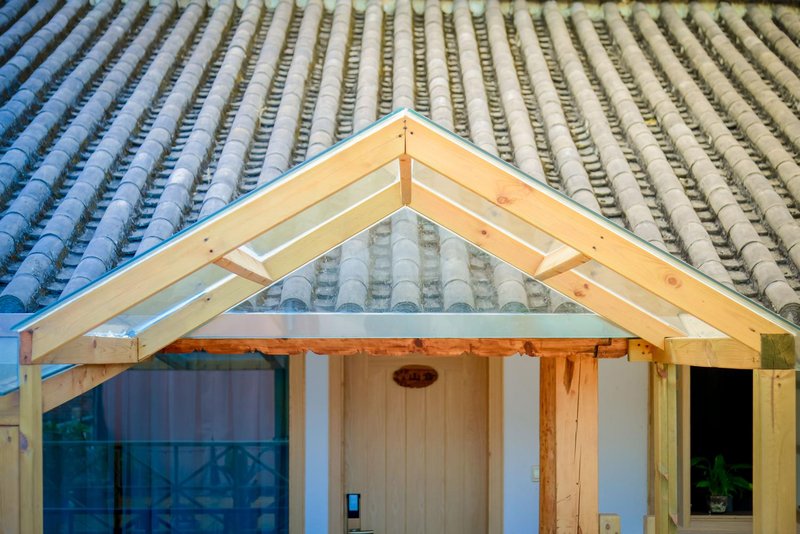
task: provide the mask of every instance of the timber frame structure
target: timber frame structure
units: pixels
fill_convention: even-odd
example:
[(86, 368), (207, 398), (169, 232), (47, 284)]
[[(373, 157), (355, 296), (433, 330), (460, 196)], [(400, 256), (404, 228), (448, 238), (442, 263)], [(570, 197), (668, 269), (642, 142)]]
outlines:
[[(443, 356), (469, 352), (487, 355), (522, 353), (543, 357), (541, 379), (541, 532), (598, 532), (597, 357), (628, 357), (632, 360), (652, 362), (655, 532), (676, 532), (678, 517), (677, 365), (688, 365), (753, 370), (754, 448), (754, 533), (790, 532), (795, 528), (795, 352), (797, 327), (493, 156), (405, 108), (300, 165), (77, 292), (19, 323), (19, 391), (0, 398), (0, 479), (0, 506), (19, 506), (19, 532), (42, 532), (42, 414), (161, 351), (180, 352), (199, 350), (224, 353), (247, 350), (275, 354), (319, 353), (344, 355), (359, 352)], [(630, 336), (600, 339), (574, 334), (557, 338), (451, 339), (411, 337), (398, 339), (350, 338), (281, 339), (252, 336), (200, 338), (190, 334), (212, 319), (349, 238), (398, 211), (409, 209), (435, 222), (625, 330)], [(74, 365), (43, 382), (41, 363)]]

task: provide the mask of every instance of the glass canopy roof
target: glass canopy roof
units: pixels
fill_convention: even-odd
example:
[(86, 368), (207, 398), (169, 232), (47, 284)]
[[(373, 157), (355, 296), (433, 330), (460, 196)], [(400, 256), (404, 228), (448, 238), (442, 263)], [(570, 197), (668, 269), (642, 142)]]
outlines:
[[(414, 211), (553, 290), (549, 297), (589, 310), (661, 349), (668, 339), (689, 337), (728, 338), (760, 352), (762, 334), (797, 336), (797, 327), (579, 204), (413, 112), (402, 109), (191, 226), (165, 242), (19, 324), (22, 360), (41, 363), (128, 361), (141, 360), (236, 305), (256, 296), (249, 306), (270, 295), (268, 287), (333, 248), (405, 209)], [(401, 280), (410, 276), (399, 263), (404, 257), (401, 249), (388, 261)]]

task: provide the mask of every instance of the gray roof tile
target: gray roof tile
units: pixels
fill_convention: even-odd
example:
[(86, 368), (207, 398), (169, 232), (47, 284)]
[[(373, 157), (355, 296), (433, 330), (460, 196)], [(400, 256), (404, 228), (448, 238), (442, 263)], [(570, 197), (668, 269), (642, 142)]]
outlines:
[[(173, 17), (169, 1), (156, 8), (135, 0), (122, 5), (109, 1), (92, 7), (74, 0), (62, 5), (44, 1), (25, 14), (23, 1), (0, 7), (0, 107), (0, 183), (5, 199), (0, 217), (0, 264), (4, 269), (0, 310), (31, 310), (87, 283), (132, 255), (150, 248), (185, 226), (398, 107), (412, 107), (635, 232), (797, 322), (800, 311), (798, 200), (800, 196), (800, 123), (792, 110), (797, 108), (800, 20), (793, 7), (751, 6), (745, 15), (722, 3), (711, 16), (707, 5), (693, 5), (685, 21), (666, 3), (656, 19), (639, 4), (625, 17), (610, 2), (600, 7), (534, 5), (518, 0), (510, 6), (491, 0), (484, 6), (457, 0), (450, 7), (431, 0), (423, 6), (403, 0), (385, 7), (377, 0), (359, 6), (340, 0), (330, 12), (320, 0), (295, 8), (290, 0), (268, 7), (254, 0), (241, 10), (228, 3), (202, 14), (197, 3)], [(573, 305), (428, 221), (402, 215), (371, 228), (248, 303), (254, 309), (372, 311), (570, 310)]]

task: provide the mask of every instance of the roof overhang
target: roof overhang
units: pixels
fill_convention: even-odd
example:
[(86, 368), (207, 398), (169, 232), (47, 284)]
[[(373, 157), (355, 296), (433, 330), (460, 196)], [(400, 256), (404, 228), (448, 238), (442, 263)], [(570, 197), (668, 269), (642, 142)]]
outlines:
[[(20, 356), (22, 363), (113, 363), (141, 361), (351, 237), (400, 210), (411, 209), (538, 280), (641, 339), (634, 353), (645, 360), (727, 367), (772, 368), (793, 368), (797, 327), (549, 187), (410, 110), (399, 110), (214, 214), (17, 325), (20, 336)], [(572, 337), (586, 337), (577, 330)]]

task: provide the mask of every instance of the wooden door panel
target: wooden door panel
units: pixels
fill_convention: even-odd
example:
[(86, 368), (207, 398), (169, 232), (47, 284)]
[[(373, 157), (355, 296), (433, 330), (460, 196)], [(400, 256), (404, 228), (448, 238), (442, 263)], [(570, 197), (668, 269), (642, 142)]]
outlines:
[[(345, 358), (345, 491), (362, 493), (362, 527), (376, 530), (376, 534), (435, 533), (486, 533), (487, 509), (488, 438), (487, 433), (487, 363), (484, 358), (466, 357), (440, 359), (356, 356)], [(438, 371), (439, 379), (433, 385), (420, 389), (398, 387), (391, 377), (396, 368), (410, 364), (430, 365)]]

